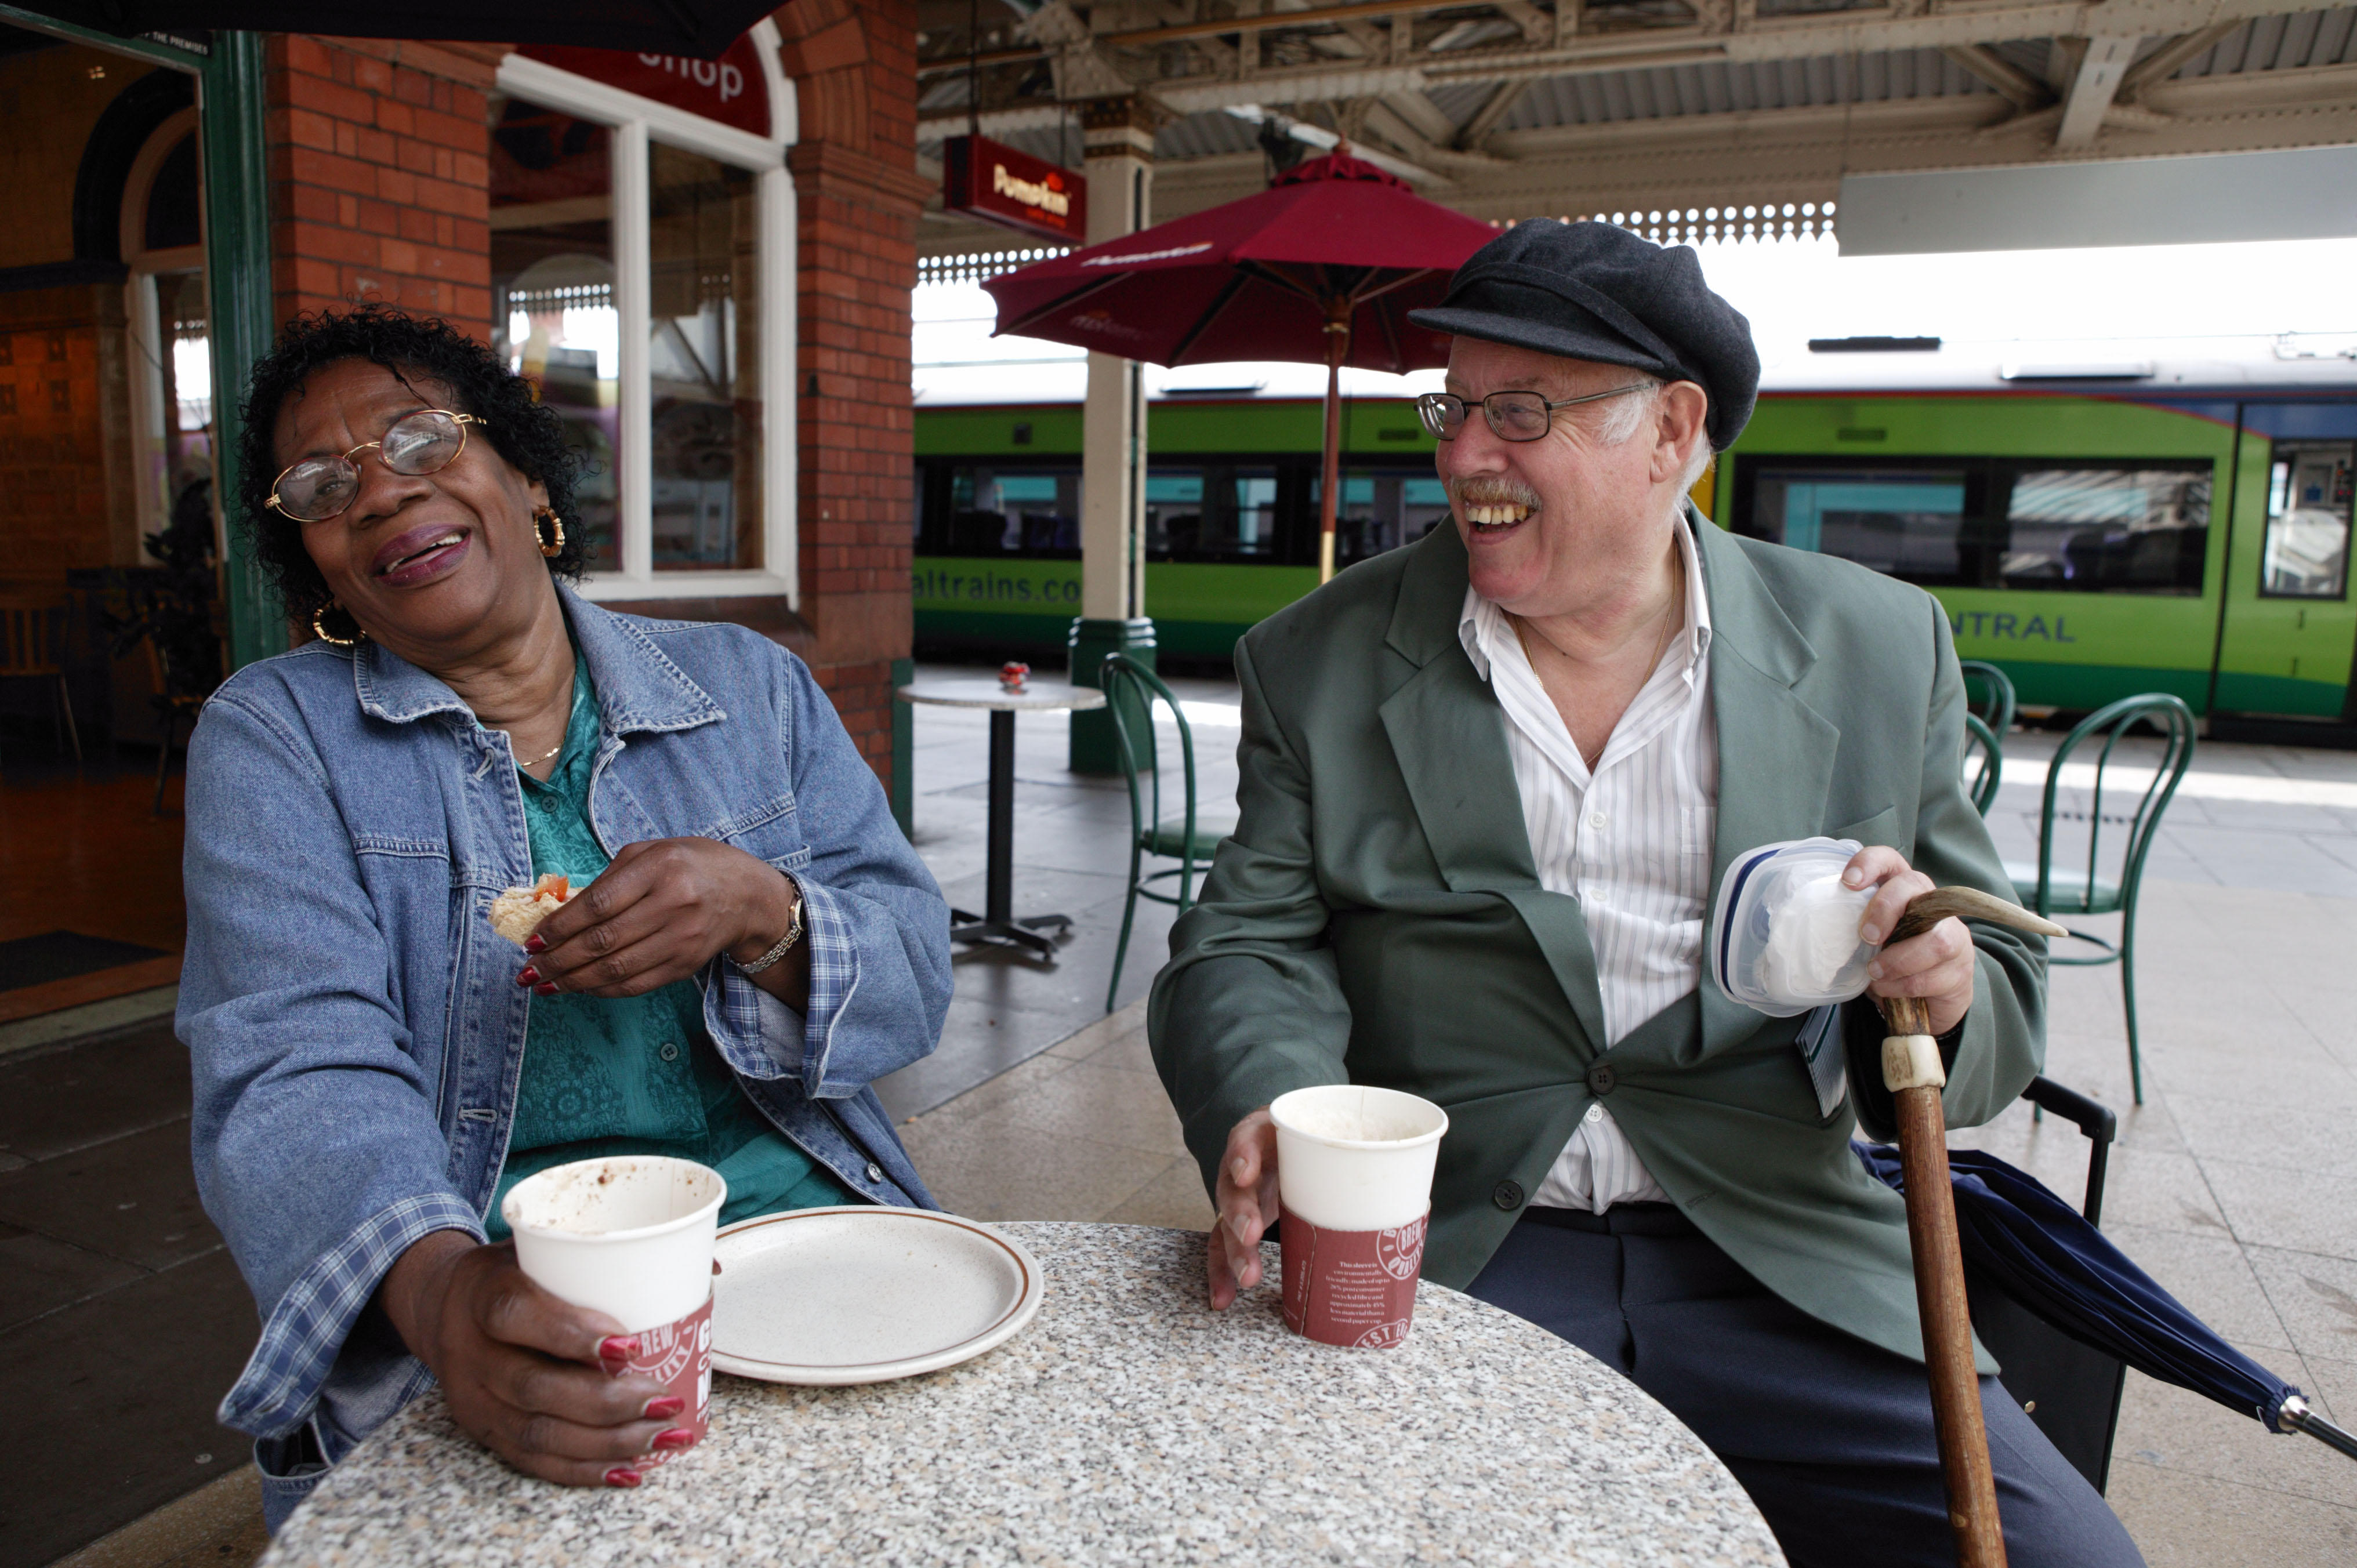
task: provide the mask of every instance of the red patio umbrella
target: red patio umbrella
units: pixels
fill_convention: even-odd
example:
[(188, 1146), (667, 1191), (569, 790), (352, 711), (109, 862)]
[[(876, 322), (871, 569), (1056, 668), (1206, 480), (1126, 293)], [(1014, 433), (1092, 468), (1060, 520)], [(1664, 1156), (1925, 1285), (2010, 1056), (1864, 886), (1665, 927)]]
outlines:
[(1396, 373), (1446, 364), (1449, 338), (1411, 326), (1406, 312), (1439, 304), (1454, 270), (1497, 233), (1491, 226), (1417, 197), (1399, 178), (1348, 154), (1347, 145), (1282, 173), (1264, 192), (985, 281), (998, 306), (997, 333), (1034, 337), (1168, 366), (1245, 360), (1322, 363), (1327, 366), (1320, 552), (1321, 582), (1332, 575), (1339, 485), (1339, 370), (1343, 364)]

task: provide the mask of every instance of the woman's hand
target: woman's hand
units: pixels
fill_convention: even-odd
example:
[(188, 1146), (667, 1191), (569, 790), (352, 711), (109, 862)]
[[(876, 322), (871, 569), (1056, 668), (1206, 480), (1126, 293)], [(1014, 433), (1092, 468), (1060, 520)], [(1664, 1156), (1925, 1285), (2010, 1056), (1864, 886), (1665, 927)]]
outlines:
[[(757, 961), (790, 929), (800, 893), (791, 878), (755, 856), (712, 840), (690, 837), (641, 842), (622, 847), (605, 872), (545, 919), (526, 946), (533, 957), (517, 979), (544, 995), (565, 991), (608, 998), (640, 995), (696, 973), (724, 950), (743, 963)], [(807, 971), (799, 948), (759, 979), (765, 983)], [(801, 1006), (792, 993), (771, 983), (767, 988)]]
[(409, 1248), (387, 1273), (377, 1296), (405, 1344), (436, 1375), (457, 1424), (509, 1464), (528, 1475), (565, 1485), (636, 1487), (642, 1477), (637, 1460), (656, 1451), (684, 1446), (694, 1440), (693, 1429), (680, 1424), (685, 1402), (646, 1374), (616, 1375), (635, 1346), (611, 1317), (570, 1305), (535, 1285), (518, 1267), (512, 1245), (480, 1246), (460, 1231), (432, 1232)]
[[(1868, 967), (1868, 993), (1876, 997), (1916, 996), (1926, 1001), (1932, 1034), (1943, 1034), (1962, 1019), (1972, 1003), (1976, 973), (1976, 951), (1969, 932), (1961, 921), (1950, 917), (1913, 938), (1884, 947)], [(1897, 849), (1867, 846), (1852, 858), (1842, 875), (1845, 885), (1852, 888), (1880, 885), (1861, 922), (1859, 936), (1867, 943), (1879, 943), (1894, 928), (1912, 898), (1935, 888), (1931, 877), (1913, 870)]]

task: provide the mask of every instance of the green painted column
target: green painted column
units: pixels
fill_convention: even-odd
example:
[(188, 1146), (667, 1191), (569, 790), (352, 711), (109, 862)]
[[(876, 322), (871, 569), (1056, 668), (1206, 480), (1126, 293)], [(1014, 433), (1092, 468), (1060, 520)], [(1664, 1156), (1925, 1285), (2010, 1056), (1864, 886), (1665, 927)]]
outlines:
[(216, 430), (216, 489), (227, 523), (224, 559), (230, 665), (233, 669), (285, 649), (288, 638), (278, 601), (259, 572), (237, 503), (241, 479), (242, 403), (252, 367), (269, 348), (274, 333), (267, 171), (264, 138), (265, 90), (263, 38), (252, 32), (217, 32), (200, 75), (200, 121)]
[[(1142, 617), (1125, 619), (1075, 619), (1067, 640), (1073, 684), (1098, 688), (1103, 660), (1109, 653), (1124, 652), (1150, 670), (1156, 669), (1156, 628), (1153, 620)], [(1096, 775), (1119, 775), (1123, 771), (1110, 712), (1103, 709), (1072, 714), (1068, 747), (1068, 766), (1072, 771)], [(1136, 726), (1146, 721), (1146, 714), (1132, 712), (1132, 736), (1144, 733)]]
[[(895, 697), (892, 711), (892, 766), (890, 800), (893, 817), (905, 836), (913, 841), (913, 706)], [(890, 682), (895, 693), (914, 682), (915, 665), (913, 659), (904, 658), (891, 661)]]

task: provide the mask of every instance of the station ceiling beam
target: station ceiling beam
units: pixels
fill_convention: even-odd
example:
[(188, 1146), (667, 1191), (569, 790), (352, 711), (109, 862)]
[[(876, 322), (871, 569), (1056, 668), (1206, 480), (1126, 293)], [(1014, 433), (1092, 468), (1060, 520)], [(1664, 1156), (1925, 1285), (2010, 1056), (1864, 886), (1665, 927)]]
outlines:
[[(1523, 0), (1512, 7), (1434, 0), (1372, 0), (1295, 10), (1252, 6), (1253, 16), (1200, 16), (1209, 0), (1194, 0), (1195, 20), (1151, 27), (1097, 27), (1094, 16), (1127, 23), (1132, 5), (1100, 5), (1085, 16), (1067, 0), (1049, 0), (1024, 27), (1042, 44), (981, 53), (984, 68), (1088, 57), (1089, 66), (1145, 91), (1175, 114), (1246, 104), (1340, 101), (1480, 81), (1495, 84), (1686, 63), (1767, 61), (1927, 48), (1941, 49), (2017, 102), (2028, 95), (1973, 51), (2028, 39), (2195, 38), (2255, 18), (2313, 10), (2313, 0), (2039, 0), (1928, 9), (1917, 0), (1787, 16), (1760, 16), (1755, 0), (1707, 0), (1677, 8), (1695, 19), (1676, 25), (1625, 26), (1614, 19), (1625, 7), (1558, 3), (1552, 31), (1529, 26), (1544, 12)], [(1391, 18), (1395, 30), (1388, 51), (1312, 52), (1292, 63), (1226, 43), (1278, 30), (1310, 34), (1372, 18)], [(1453, 22), (1486, 13), (1512, 30), (1512, 43), (1437, 48), (1434, 41), (1461, 28), (1419, 37), (1408, 24), (1438, 12)], [(963, 53), (946, 53), (920, 64), (920, 77), (935, 78), (968, 69)], [(1012, 106), (983, 112), (984, 128), (1011, 128)], [(1199, 38), (1227, 45), (1223, 54), (1192, 48)], [(965, 117), (963, 106), (929, 116), (944, 122)]]
[(2061, 149), (2092, 146), (2137, 50), (2140, 39), (2136, 36), (2110, 35), (2067, 40), (2076, 59), (2070, 70), (2070, 84), (2062, 103), (2054, 145)]

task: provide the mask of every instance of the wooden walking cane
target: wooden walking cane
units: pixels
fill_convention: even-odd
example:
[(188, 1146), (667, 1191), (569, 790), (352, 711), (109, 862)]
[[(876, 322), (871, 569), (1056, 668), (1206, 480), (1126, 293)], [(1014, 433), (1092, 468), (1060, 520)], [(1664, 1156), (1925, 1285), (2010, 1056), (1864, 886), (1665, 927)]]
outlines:
[[(2003, 1568), (2007, 1562), (1978, 1389), (1958, 1229), (1951, 1184), (1942, 1091), (1947, 1079), (1924, 1001), (1917, 997), (1877, 998), (1889, 1030), (1882, 1053), (1883, 1079), (1894, 1097), (1908, 1223), (1936, 1431), (1960, 1568)], [(2064, 929), (1988, 894), (1964, 886), (1928, 892), (1912, 899), (1887, 940), (1893, 943), (1919, 935), (1950, 916), (1977, 919), (2051, 937), (2068, 935)]]

